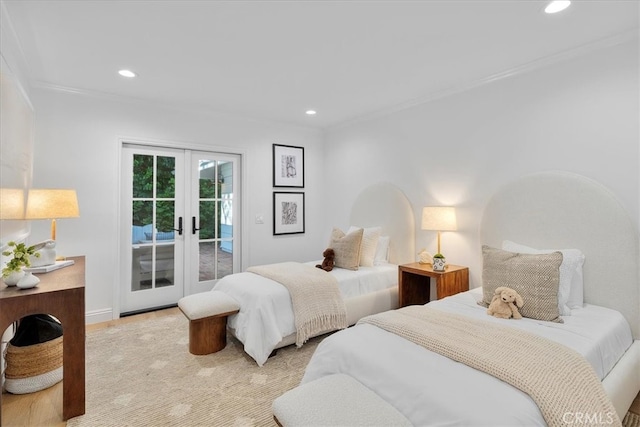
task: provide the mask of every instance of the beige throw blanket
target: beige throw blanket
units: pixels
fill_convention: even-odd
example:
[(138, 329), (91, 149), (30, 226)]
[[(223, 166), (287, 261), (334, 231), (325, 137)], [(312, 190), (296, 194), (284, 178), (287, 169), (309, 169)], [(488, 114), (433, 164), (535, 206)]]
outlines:
[[(524, 331), (486, 321), (482, 321), (424, 306), (409, 306), (404, 308), (366, 317), (357, 322), (372, 324), (402, 337), (437, 353), (491, 375), (527, 393), (538, 405), (548, 426), (567, 426), (567, 424), (621, 426), (620, 420), (600, 381), (589, 363), (578, 353), (560, 344)], [(577, 416), (583, 423), (576, 423)]]
[(338, 329), (347, 328), (346, 308), (334, 276), (323, 270), (309, 265), (293, 262), (274, 264), (250, 267), (247, 271), (254, 273), (278, 282), (287, 288), (291, 297), (296, 330), (296, 346), (300, 347), (310, 338), (316, 335)]

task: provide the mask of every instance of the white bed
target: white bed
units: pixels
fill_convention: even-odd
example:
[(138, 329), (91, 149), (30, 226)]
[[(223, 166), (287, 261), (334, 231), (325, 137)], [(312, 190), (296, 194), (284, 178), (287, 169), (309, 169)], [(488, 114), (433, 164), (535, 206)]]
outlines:
[[(353, 325), (364, 316), (396, 308), (398, 304), (397, 282), (398, 278), (397, 265), (411, 261), (415, 258), (414, 235), (415, 222), (412, 208), (406, 196), (395, 186), (385, 183), (374, 185), (366, 189), (358, 196), (351, 210), (350, 225), (361, 227), (381, 227), (381, 235), (389, 237), (388, 262), (370, 267), (360, 267), (355, 271), (337, 268), (330, 272), (337, 280), (346, 308), (348, 325)], [(249, 272), (243, 272), (222, 278), (212, 290), (225, 292), (240, 303), (240, 312), (229, 317), (228, 326), (231, 333), (243, 343), (245, 352), (262, 366), (274, 350), (296, 342), (296, 333), (291, 302), (287, 289), (277, 282)], [(318, 247), (318, 253), (322, 252), (326, 247)], [(313, 261), (308, 264), (315, 265), (321, 261)]]
[[(483, 214), (480, 237), (482, 243), (499, 248), (505, 239), (540, 248), (579, 248), (584, 254), (584, 307), (571, 310), (571, 315), (563, 317), (564, 323), (545, 322), (526, 318), (518, 321), (497, 319), (487, 315), (485, 309), (475, 303), (482, 296), (478, 289), (429, 303), (435, 308), (531, 331), (572, 348), (584, 356), (593, 367), (621, 420), (640, 390), (640, 299), (638, 231), (616, 199), (601, 185), (578, 175), (561, 172), (545, 172), (524, 177), (501, 189), (488, 203)], [(489, 375), (447, 358), (369, 324), (362, 324), (330, 336), (321, 343), (306, 369), (303, 383), (334, 373), (348, 373), (395, 407), (415, 425), (546, 425), (536, 404), (527, 394)], [(604, 253), (613, 258), (611, 264), (599, 262), (597, 256)]]

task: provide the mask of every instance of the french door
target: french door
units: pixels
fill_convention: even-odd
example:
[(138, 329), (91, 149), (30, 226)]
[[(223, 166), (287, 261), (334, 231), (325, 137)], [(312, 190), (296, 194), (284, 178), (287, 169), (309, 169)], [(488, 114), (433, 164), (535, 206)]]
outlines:
[(174, 305), (184, 295), (210, 290), (218, 279), (237, 271), (240, 265), (239, 236), (240, 213), (239, 156), (212, 152), (158, 148), (124, 144), (122, 152), (122, 225), (122, 257), (120, 312), (127, 313)]

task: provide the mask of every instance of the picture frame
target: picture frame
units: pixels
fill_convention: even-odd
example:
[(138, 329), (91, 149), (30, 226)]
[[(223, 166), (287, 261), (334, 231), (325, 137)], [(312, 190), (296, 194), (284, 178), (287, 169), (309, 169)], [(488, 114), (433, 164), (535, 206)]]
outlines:
[(300, 147), (285, 145), (273, 144), (273, 187), (304, 188), (304, 147)]
[(273, 235), (297, 234), (301, 234), (305, 232), (305, 194), (302, 192), (273, 192)]

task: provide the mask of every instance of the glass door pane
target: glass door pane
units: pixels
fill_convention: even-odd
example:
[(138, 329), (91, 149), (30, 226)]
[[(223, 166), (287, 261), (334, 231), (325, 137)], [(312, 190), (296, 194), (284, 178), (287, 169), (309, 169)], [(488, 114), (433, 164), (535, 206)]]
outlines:
[(175, 234), (174, 228), (175, 218), (175, 158), (163, 156), (134, 154), (133, 161), (132, 240), (132, 268), (131, 291), (135, 292), (174, 285), (175, 269), (175, 252), (174, 248)]
[(234, 253), (234, 244), (236, 239), (234, 231), (234, 181), (236, 173), (235, 166), (236, 162), (233, 158), (228, 160), (219, 155), (211, 156), (211, 153), (194, 153), (192, 164), (193, 169), (197, 171), (197, 178), (194, 183), (194, 206), (197, 213), (197, 241), (194, 245), (194, 251), (197, 255), (197, 263), (193, 264), (192, 277), (197, 277), (197, 283), (196, 288), (203, 290), (210, 289), (218, 279), (233, 273), (236, 260)]
[[(232, 163), (209, 159), (198, 159), (199, 177), (198, 183), (199, 189), (198, 211), (200, 222), (199, 239), (199, 267), (198, 278), (199, 282), (216, 280), (233, 271), (232, 246), (232, 230), (229, 230), (229, 224), (224, 224), (224, 231), (222, 219), (223, 194), (229, 191), (230, 183), (225, 183), (224, 169), (227, 169), (227, 174), (232, 175)], [(223, 233), (225, 234), (226, 252), (221, 250)]]

